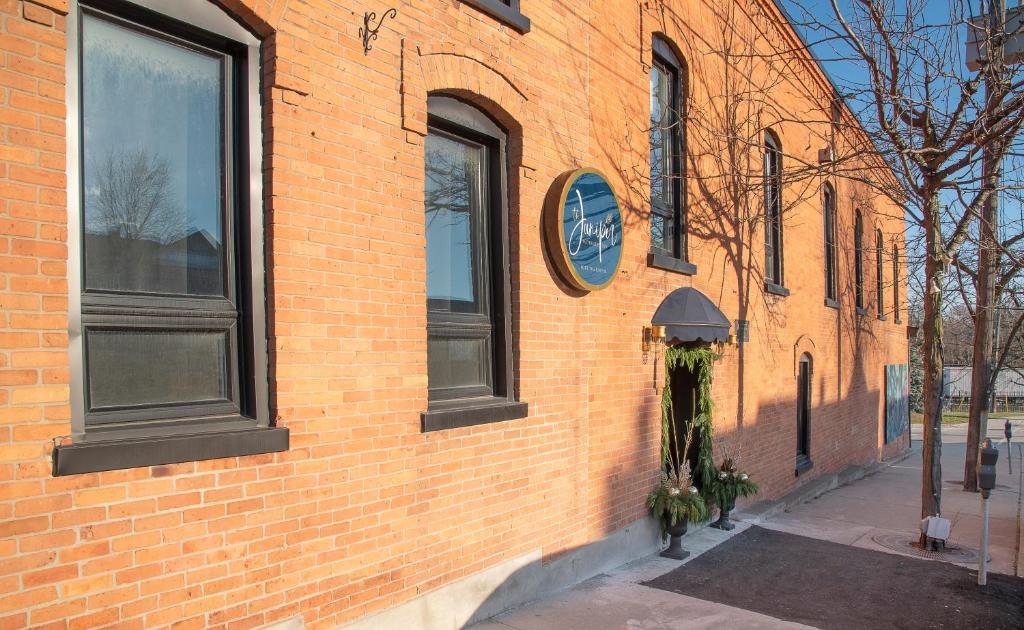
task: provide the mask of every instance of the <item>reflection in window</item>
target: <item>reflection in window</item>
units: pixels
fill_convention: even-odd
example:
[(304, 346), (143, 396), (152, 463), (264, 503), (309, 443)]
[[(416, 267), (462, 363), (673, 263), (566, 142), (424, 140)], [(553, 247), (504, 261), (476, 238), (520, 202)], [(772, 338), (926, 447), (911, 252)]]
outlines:
[(823, 200), (825, 260), (826, 292), (826, 298), (830, 300), (837, 300), (836, 257), (835, 228), (835, 194), (831, 186), (826, 184), (824, 190)]
[(493, 322), (489, 299), (491, 264), (487, 248), (491, 209), (488, 202), (485, 183), (488, 148), (482, 144), (441, 129), (431, 128), (425, 141), (425, 212), (427, 245), (428, 353), (428, 386), (434, 397), (461, 398), (493, 394), (492, 338)]
[(653, 251), (684, 260), (687, 256), (686, 231), (684, 208), (685, 191), (682, 170), (684, 153), (682, 76), (683, 70), (682, 65), (664, 42), (655, 38), (654, 59), (650, 74), (650, 126), (651, 246)]
[(235, 57), (144, 26), (83, 7), (80, 32), (82, 240), (84, 253), (82, 307), (87, 425), (169, 418), (234, 416), (251, 411), (242, 391), (240, 333), (249, 327), (233, 271), (236, 265), (236, 247), (226, 245), (238, 237), (238, 186), (249, 183), (232, 171), (239, 160), (228, 133), (244, 136), (245, 99), (236, 90), (243, 53)]
[(880, 318), (884, 317), (885, 310), (884, 303), (884, 268), (883, 263), (884, 247), (883, 236), (881, 230), (876, 230), (876, 280), (877, 302), (877, 316)]
[(170, 294), (224, 295), (224, 218), (223, 131), (224, 57), (186, 47), (86, 13), (82, 26), (83, 187), (85, 246), (85, 286), (90, 289)]
[(764, 275), (766, 282), (783, 285), (782, 225), (781, 206), (781, 148), (777, 139), (772, 132), (767, 132), (765, 136), (763, 173), (765, 192), (765, 271)]
[(865, 304), (864, 293), (863, 245), (863, 220), (861, 211), (857, 210), (855, 217), (854, 233), (855, 257), (855, 288), (856, 308), (863, 309)]

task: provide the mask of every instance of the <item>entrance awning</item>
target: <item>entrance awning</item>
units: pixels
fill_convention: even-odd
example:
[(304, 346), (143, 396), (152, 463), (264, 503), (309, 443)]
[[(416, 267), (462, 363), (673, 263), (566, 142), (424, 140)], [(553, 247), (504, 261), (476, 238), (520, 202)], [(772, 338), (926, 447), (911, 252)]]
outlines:
[(665, 342), (669, 344), (698, 341), (707, 342), (727, 342), (731, 323), (716, 305), (699, 290), (689, 287), (682, 287), (669, 294), (659, 306), (652, 320), (653, 325), (665, 326)]

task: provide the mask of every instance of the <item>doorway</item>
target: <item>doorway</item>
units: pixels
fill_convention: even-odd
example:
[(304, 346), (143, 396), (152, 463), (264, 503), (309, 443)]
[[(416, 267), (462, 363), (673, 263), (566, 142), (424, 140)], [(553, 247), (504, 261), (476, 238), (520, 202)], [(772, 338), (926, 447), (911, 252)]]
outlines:
[(689, 468), (693, 484), (701, 491), (703, 481), (698, 473), (698, 461), (701, 444), (701, 432), (695, 421), (698, 414), (698, 375), (684, 365), (679, 365), (672, 370), (670, 378), (674, 435), (678, 437), (678, 444), (670, 443), (670, 453), (673, 462), (679, 463), (679, 451), (685, 448), (686, 436), (690, 435), (690, 444), (684, 456)]

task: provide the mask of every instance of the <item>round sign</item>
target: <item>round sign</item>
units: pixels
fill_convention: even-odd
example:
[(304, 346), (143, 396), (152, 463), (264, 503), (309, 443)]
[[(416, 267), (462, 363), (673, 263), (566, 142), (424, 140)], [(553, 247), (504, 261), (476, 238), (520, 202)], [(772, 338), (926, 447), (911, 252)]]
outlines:
[(614, 278), (622, 260), (622, 214), (614, 192), (604, 176), (597, 169), (583, 168), (568, 174), (562, 189), (558, 205), (548, 214), (547, 231), (553, 255), (559, 258), (562, 274), (570, 283), (583, 290), (597, 290), (607, 287)]

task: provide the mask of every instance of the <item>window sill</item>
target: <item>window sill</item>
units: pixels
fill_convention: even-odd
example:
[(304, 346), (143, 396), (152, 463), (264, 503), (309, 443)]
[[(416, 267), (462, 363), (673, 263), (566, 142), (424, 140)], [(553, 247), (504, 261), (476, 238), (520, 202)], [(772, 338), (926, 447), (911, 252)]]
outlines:
[(764, 286), (765, 292), (771, 294), (783, 297), (786, 297), (790, 295), (790, 291), (783, 286), (775, 284), (770, 282), (766, 282)]
[(878, 315), (877, 318), (880, 321), (887, 321), (887, 316), (885, 315)]
[(484, 13), (509, 26), (518, 32), (524, 34), (530, 31), (531, 26), (529, 18), (523, 15), (517, 10), (504, 3), (499, 0), (461, 0), (463, 3), (475, 8)]
[(824, 306), (835, 309), (839, 309), (839, 304), (837, 300), (826, 298), (824, 301)]
[(499, 398), (479, 398), (475, 399), (432, 404), (431, 408), (421, 414), (422, 432), (428, 432), (485, 424), (523, 418), (528, 415), (528, 403)]
[(129, 439), (85, 441), (72, 444), (55, 446), (53, 453), (53, 475), (58, 476), (223, 458), (286, 451), (289, 447), (289, 429), (285, 427), (271, 427), (236, 431), (214, 432)]
[(651, 252), (648, 255), (647, 265), (651, 267), (674, 272), (686, 275), (694, 275), (698, 272), (696, 265), (667, 255)]
[(861, 307), (856, 307), (856, 315), (862, 317), (867, 315), (867, 311), (865, 308)]
[(797, 458), (795, 472), (795, 476), (798, 477), (813, 468), (813, 463), (809, 457), (805, 455), (799, 455)]

